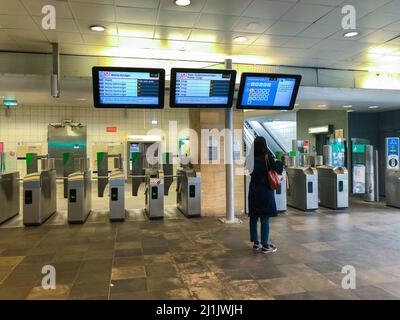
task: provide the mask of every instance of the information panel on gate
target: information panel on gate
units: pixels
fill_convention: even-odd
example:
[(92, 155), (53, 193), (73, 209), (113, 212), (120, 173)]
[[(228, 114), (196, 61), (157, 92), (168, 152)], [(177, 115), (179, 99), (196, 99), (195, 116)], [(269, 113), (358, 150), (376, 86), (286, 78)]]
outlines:
[(182, 107), (186, 107), (193, 108), (197, 107), (220, 108), (228, 108), (232, 107), (236, 74), (235, 70), (216, 70), (194, 69), (171, 69), (171, 85), (170, 106), (175, 108)]
[(301, 80), (301, 75), (295, 75), (266, 74), (258, 73), (243, 73), (240, 84), (237, 105), (237, 109), (253, 109), (276, 110), (292, 110), (294, 107), (298, 92)]
[(94, 103), (96, 108), (147, 108), (152, 109), (163, 108), (164, 104), (165, 76), (165, 71), (161, 69), (122, 68), (108, 67), (93, 67), (93, 83)]

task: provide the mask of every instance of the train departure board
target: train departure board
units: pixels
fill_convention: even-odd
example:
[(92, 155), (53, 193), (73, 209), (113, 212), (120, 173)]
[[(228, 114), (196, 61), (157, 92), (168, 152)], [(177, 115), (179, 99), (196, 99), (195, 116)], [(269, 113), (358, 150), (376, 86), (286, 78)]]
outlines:
[(256, 109), (279, 110), (293, 110), (301, 80), (301, 75), (295, 75), (266, 74), (256, 73), (244, 73), (242, 74), (237, 103), (237, 108), (242, 109)]
[(198, 107), (215, 108), (228, 108), (232, 107), (233, 96), (236, 76), (236, 71), (232, 70), (216, 70), (194, 69), (171, 69), (171, 85), (170, 106), (176, 108), (183, 107), (194, 108)]
[(93, 67), (93, 83), (94, 103), (96, 108), (143, 108), (156, 109), (164, 107), (165, 73), (163, 69), (122, 68), (111, 67)]

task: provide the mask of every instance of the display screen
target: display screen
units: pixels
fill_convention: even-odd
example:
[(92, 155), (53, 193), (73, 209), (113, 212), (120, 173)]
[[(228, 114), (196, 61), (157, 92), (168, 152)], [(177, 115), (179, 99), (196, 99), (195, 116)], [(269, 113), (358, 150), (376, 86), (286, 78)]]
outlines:
[(145, 69), (123, 68), (105, 68), (93, 67), (93, 80), (94, 98), (95, 106), (99, 108), (111, 108), (115, 107), (126, 108), (132, 107), (153, 108), (162, 108), (164, 103), (164, 92), (165, 74), (164, 70), (158, 69)]
[(247, 109), (255, 109), (290, 110), (294, 108), (294, 104), (296, 99), (301, 79), (301, 76), (256, 74), (247, 74), (243, 74), (238, 97), (238, 108)]
[(233, 95), (236, 76), (236, 72), (229, 70), (218, 70), (172, 69), (171, 74), (171, 107), (220, 107), (227, 108), (232, 106)]

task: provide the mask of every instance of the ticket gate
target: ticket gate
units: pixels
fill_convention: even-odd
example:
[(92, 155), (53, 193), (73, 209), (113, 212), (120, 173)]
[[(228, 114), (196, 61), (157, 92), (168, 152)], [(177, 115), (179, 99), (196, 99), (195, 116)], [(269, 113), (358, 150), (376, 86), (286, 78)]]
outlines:
[(149, 219), (160, 219), (164, 217), (164, 176), (163, 171), (161, 171), (156, 168), (149, 168), (145, 170), (145, 179), (146, 183), (145, 194), (145, 202), (146, 206), (144, 210)]
[(337, 167), (321, 166), (317, 168), (318, 174), (319, 202), (321, 206), (336, 210), (348, 208), (349, 204), (348, 176), (348, 170), (343, 167)]
[(393, 207), (400, 208), (400, 171), (396, 170), (387, 170), (386, 175), (386, 205), (389, 206)]
[(275, 197), (276, 205), (278, 213), (282, 213), (286, 211), (287, 211), (287, 176), (286, 171), (283, 171), (282, 175), (282, 179), (280, 187), (276, 190), (275, 191)]
[(177, 208), (187, 217), (201, 217), (201, 176), (197, 174), (195, 170), (187, 166), (185, 166), (177, 170)]
[(92, 188), (91, 173), (89, 169), (85, 171), (73, 173), (68, 176), (68, 223), (84, 223), (88, 217), (91, 212), (91, 206), (92, 202), (91, 197)]
[(310, 211), (318, 209), (318, 173), (315, 168), (307, 167), (289, 167), (287, 170), (288, 181), (287, 198), (288, 205), (295, 208), (305, 211)]
[(111, 172), (109, 179), (109, 217), (110, 221), (121, 221), (125, 220), (126, 216), (125, 203), (125, 176), (123, 171), (118, 169)]
[(55, 169), (51, 169), (35, 173), (30, 174), (24, 177), (23, 182), (23, 223), (28, 226), (31, 225), (40, 225), (56, 212), (57, 208), (57, 192), (56, 173)]
[(19, 172), (12, 172), (0, 174), (0, 203), (1, 207), (0, 212), (0, 224), (6, 221), (19, 214), (20, 210), (20, 195), (19, 176)]

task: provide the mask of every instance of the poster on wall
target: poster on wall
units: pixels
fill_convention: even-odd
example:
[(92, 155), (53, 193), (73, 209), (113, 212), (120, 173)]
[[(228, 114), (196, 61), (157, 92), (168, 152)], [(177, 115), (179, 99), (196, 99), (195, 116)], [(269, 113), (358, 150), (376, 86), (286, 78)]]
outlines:
[(354, 165), (353, 168), (353, 194), (364, 194), (366, 190), (365, 178), (365, 174), (366, 170), (365, 165), (358, 164), (360, 165)]
[(242, 145), (240, 140), (234, 140), (233, 147), (233, 160), (235, 161), (240, 160), (241, 154), (241, 147)]
[(190, 141), (188, 137), (184, 137), (186, 138), (180, 138), (179, 141), (178, 145), (179, 151), (179, 156), (183, 156), (186, 157), (190, 156)]
[(35, 153), (38, 155), (42, 155), (43, 153), (43, 143), (41, 142), (18, 142), (17, 145), (17, 157), (20, 158), (25, 158), (27, 153)]
[(0, 153), (4, 152), (4, 143), (2, 142), (0, 142)]

